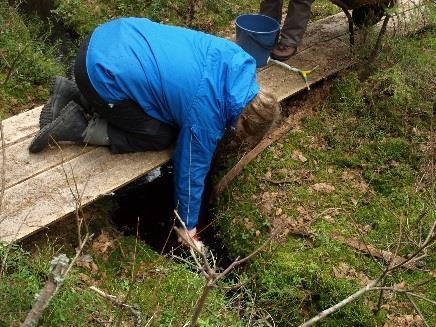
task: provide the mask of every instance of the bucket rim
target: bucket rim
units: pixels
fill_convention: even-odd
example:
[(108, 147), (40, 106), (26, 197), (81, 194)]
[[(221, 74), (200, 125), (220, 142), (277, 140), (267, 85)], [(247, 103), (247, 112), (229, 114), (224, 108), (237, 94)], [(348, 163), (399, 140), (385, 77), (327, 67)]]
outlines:
[[(266, 15), (253, 13), (248, 13), (250, 14), (242, 14), (236, 17), (235, 21), (235, 25), (244, 30), (251, 33), (264, 34), (268, 34), (279, 31), (280, 29), (280, 24), (275, 19), (271, 17)], [(251, 30), (244, 27), (239, 24), (238, 23), (238, 19), (246, 16), (259, 16), (264, 17), (276, 23), (277, 27), (274, 29), (273, 30), (264, 32), (260, 31)]]

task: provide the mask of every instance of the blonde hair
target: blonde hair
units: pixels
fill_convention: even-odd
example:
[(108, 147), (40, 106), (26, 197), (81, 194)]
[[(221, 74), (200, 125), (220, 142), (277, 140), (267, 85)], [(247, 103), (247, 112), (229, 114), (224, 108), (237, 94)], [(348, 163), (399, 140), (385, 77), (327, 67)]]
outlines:
[(272, 128), (274, 128), (280, 117), (280, 106), (274, 95), (266, 91), (260, 90), (256, 97), (245, 107), (241, 114), (242, 121), (242, 125), (245, 131), (249, 136), (251, 142), (257, 142)]

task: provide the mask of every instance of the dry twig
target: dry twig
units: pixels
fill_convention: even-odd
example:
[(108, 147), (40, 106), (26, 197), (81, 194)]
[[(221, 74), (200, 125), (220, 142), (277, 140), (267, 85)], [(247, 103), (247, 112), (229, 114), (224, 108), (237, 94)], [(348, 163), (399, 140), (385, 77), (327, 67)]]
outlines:
[(65, 254), (61, 254), (58, 256), (53, 258), (51, 262), (51, 266), (48, 279), (40, 292), (32, 308), (27, 315), (25, 320), (20, 327), (28, 327), (37, 326), (38, 323), (42, 315), (44, 310), (60, 288), (69, 272), (82, 251), (87, 241), (91, 237), (87, 234), (81, 243), (81, 246), (76, 250), (76, 254), (72, 261), (69, 264), (69, 260)]
[(64, 166), (64, 162), (62, 148), (56, 143), (61, 152), (62, 158), (62, 167), (64, 174), (75, 204), (76, 218), (79, 222), (77, 227), (78, 241), (78, 246), (74, 257), (71, 261), (69, 265), (68, 264), (69, 259), (63, 254), (53, 259), (51, 263), (51, 269), (49, 277), (32, 308), (22, 325), (23, 327), (36, 326), (45, 308), (54, 296), (78, 258), (82, 252), (88, 240), (92, 238), (93, 235), (86, 234), (82, 240), (81, 233), (81, 220), (84, 220), (79, 215), (82, 206), (81, 201), (84, 191), (88, 183), (85, 183), (82, 193), (79, 192), (78, 185), (74, 176), (73, 167), (70, 167), (73, 178), (74, 185), (74, 189), (71, 187), (69, 178)]
[(138, 327), (142, 325), (142, 318), (140, 310), (135, 306), (130, 305), (123, 302), (113, 295), (106, 293), (103, 291), (94, 286), (92, 286), (88, 287), (102, 297), (110, 301), (114, 305), (123, 309), (129, 309), (132, 314), (133, 314), (134, 320), (134, 327)]
[(294, 117), (290, 116), (284, 123), (283, 125), (275, 130), (269, 135), (260, 141), (255, 147), (239, 160), (239, 162), (233, 167), (226, 174), (219, 182), (214, 188), (211, 197), (212, 202), (217, 198), (231, 181), (242, 172), (243, 168), (248, 164), (267, 148), (291, 130), (295, 126)]
[[(197, 301), (189, 326), (194, 327), (203, 309), (211, 289), (217, 287), (217, 282), (224, 277), (237, 266), (247, 261), (264, 249), (279, 233), (281, 231), (276, 231), (255, 250), (245, 257), (241, 259), (238, 257), (225, 269), (221, 272), (217, 272), (214, 259), (213, 261), (213, 265), (211, 266), (207, 257), (205, 248), (199, 249), (189, 234), (184, 223), (176, 210), (175, 209), (175, 214), (182, 226), (182, 228), (175, 228), (176, 233), (178, 233), (179, 237), (185, 241), (190, 250), (190, 254), (194, 261), (196, 266), (206, 279), (205, 284), (203, 287), (202, 293)], [(186, 234), (190, 239), (186, 239)], [(200, 259), (196, 256), (200, 254)], [(185, 235), (181, 234), (185, 232)]]
[[(404, 260), (400, 262), (395, 262), (395, 255), (398, 251), (399, 245), (398, 245), (392, 260), (388, 264), (388, 265), (379, 277), (368, 284), (350, 296), (329, 308), (319, 313), (315, 316), (299, 326), (302, 327), (307, 327), (312, 325), (326, 317), (332, 313), (337, 311), (344, 306), (359, 298), (363, 295), (370, 291), (390, 291), (404, 294), (410, 296), (415, 297), (430, 303), (436, 306), (436, 301), (427, 298), (410, 290), (394, 287), (379, 286), (388, 274), (401, 267), (414, 263), (422, 252), (435, 244), (436, 236), (434, 225), (432, 225), (425, 242), (416, 250)], [(398, 243), (400, 243), (402, 233), (400, 232), (399, 240)], [(416, 304), (411, 303), (415, 306)]]

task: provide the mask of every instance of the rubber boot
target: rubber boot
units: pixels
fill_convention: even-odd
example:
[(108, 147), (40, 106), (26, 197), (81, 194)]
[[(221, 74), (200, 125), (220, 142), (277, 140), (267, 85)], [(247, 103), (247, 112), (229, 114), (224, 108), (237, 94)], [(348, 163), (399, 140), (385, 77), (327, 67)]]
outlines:
[(70, 101), (60, 112), (59, 116), (54, 120), (43, 128), (39, 132), (35, 137), (29, 147), (29, 151), (32, 153), (36, 153), (41, 151), (46, 148), (51, 141), (59, 142), (62, 141), (71, 141), (77, 143), (83, 143), (83, 134), (88, 124), (83, 113), (83, 109), (74, 101)]
[(75, 100), (80, 97), (80, 92), (74, 82), (60, 76), (55, 76), (52, 82), (52, 86), (50, 96), (47, 102), (44, 106), (41, 112), (39, 120), (40, 129), (45, 128), (43, 127), (55, 120), (59, 115), (61, 110), (67, 105), (67, 103), (74, 99)]
[(108, 128), (108, 124), (106, 120), (98, 117), (94, 117), (88, 124), (86, 129), (83, 134), (83, 139), (84, 143), (94, 145), (108, 146), (109, 144)]

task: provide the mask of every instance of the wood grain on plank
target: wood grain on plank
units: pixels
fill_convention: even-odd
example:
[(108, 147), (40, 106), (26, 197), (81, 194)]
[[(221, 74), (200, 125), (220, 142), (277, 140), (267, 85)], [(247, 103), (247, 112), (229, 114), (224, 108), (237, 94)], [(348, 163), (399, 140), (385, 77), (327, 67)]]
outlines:
[[(38, 122), (42, 106), (30, 110), (11, 117), (2, 121), (3, 126), (4, 138), (5, 143), (6, 147), (16, 143), (35, 134), (39, 129), (39, 122)], [(1, 149), (1, 143), (0, 146)]]
[[(42, 152), (35, 154), (29, 153), (27, 149), (32, 139), (30, 137), (11, 145), (5, 149), (6, 162), (5, 169), (5, 188), (7, 189), (43, 172), (72, 159), (78, 157), (95, 148), (91, 146), (82, 146), (63, 144), (59, 144), (59, 146), (51, 146)], [(1, 166), (4, 158), (0, 155), (0, 164)]]
[[(349, 51), (349, 47), (346, 40), (346, 36), (318, 44), (303, 51), (292, 57), (288, 64), (305, 69), (312, 68), (319, 64), (319, 68), (312, 73), (308, 79), (311, 85), (337, 72), (350, 66), (353, 62)], [(261, 87), (266, 89), (273, 93), (279, 101), (283, 100), (294, 94), (306, 89), (306, 85), (301, 76), (297, 73), (290, 71), (278, 66), (274, 66), (267, 70), (264, 70), (258, 73), (257, 79)]]
[(171, 150), (156, 152), (147, 152), (130, 154), (112, 155), (107, 148), (99, 147), (72, 160), (64, 165), (57, 166), (6, 190), (0, 220), (0, 240), (7, 242), (21, 239), (43, 228), (67, 215), (75, 211), (76, 203), (69, 187), (75, 190), (75, 183), (80, 194), (83, 194), (81, 201), (82, 205), (86, 205), (103, 195), (112, 192), (153, 169), (167, 162), (170, 158)]

